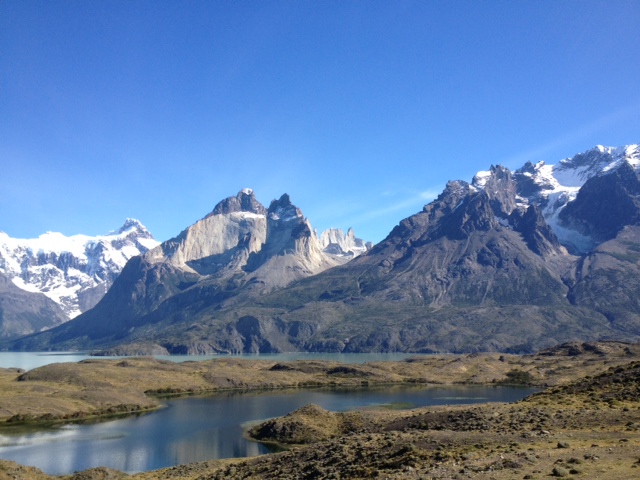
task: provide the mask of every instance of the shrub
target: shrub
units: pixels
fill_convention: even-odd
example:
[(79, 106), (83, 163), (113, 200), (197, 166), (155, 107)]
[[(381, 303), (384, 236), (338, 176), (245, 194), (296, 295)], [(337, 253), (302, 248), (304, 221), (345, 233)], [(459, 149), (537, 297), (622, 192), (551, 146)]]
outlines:
[(505, 379), (502, 383), (522, 385), (530, 385), (534, 383), (535, 379), (531, 373), (529, 372), (518, 369), (512, 369), (505, 374)]

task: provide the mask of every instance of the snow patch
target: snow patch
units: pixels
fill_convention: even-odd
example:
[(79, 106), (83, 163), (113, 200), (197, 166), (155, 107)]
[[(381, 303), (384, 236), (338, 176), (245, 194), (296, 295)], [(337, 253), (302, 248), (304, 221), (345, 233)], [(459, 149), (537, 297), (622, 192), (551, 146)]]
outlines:
[(473, 186), (480, 188), (484, 188), (486, 185), (486, 183), (491, 176), (491, 172), (489, 171), (480, 171), (478, 172), (477, 172), (472, 181)]
[(128, 218), (121, 229), (106, 235), (92, 237), (85, 235), (66, 236), (57, 232), (48, 232), (34, 239), (16, 239), (0, 232), (0, 272), (6, 276), (18, 287), (26, 291), (43, 293), (60, 305), (70, 319), (82, 313), (78, 296), (80, 292), (93, 297), (97, 301), (108, 288), (129, 259), (155, 247), (159, 244), (138, 220)]
[(294, 207), (289, 208), (279, 208), (269, 214), (269, 217), (274, 220), (279, 220), (284, 222), (288, 222), (302, 218), (302, 215), (298, 213)]
[(504, 227), (509, 228), (511, 227), (509, 223), (508, 219), (495, 216), (494, 219), (497, 223)]
[[(590, 150), (562, 160), (555, 165), (550, 165), (542, 161), (535, 163), (528, 163), (516, 172), (520, 175), (531, 179), (538, 189), (527, 198), (520, 196), (516, 196), (516, 206), (523, 207), (531, 203), (535, 203), (542, 207), (542, 214), (549, 225), (561, 242), (573, 246), (577, 251), (585, 252), (594, 247), (594, 240), (566, 227), (560, 224), (558, 215), (564, 206), (575, 199), (581, 187), (591, 178), (597, 175), (605, 174), (617, 168), (624, 162), (629, 163), (636, 171), (640, 171), (640, 145), (634, 144), (621, 147), (608, 147), (599, 145)], [(473, 177), (472, 186), (484, 190), (491, 175), (491, 171), (480, 171)]]
[(240, 221), (246, 219), (261, 219), (265, 218), (265, 215), (261, 214), (254, 213), (252, 212), (241, 211), (239, 212), (233, 212), (229, 214), (230, 218), (235, 219), (233, 220)]
[(556, 216), (549, 219), (547, 222), (562, 245), (573, 247), (574, 250), (579, 253), (586, 253), (592, 250), (597, 245), (593, 238), (582, 234), (574, 230), (561, 226), (558, 222), (557, 216)]

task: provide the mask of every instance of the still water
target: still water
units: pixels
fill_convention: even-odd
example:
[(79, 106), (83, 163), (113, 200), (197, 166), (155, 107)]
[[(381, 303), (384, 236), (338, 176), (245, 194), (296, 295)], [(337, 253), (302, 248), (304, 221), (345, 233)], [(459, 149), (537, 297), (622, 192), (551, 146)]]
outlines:
[(250, 423), (285, 414), (309, 403), (314, 403), (332, 411), (339, 411), (385, 405), (407, 408), (429, 405), (472, 403), (492, 401), (514, 401), (536, 391), (528, 388), (448, 386), (444, 387), (393, 387), (350, 390), (311, 390), (287, 392), (233, 393), (174, 399), (168, 401), (165, 408), (149, 414), (129, 417), (97, 424), (64, 426), (58, 429), (13, 435), (0, 434), (0, 458), (12, 460), (21, 464), (35, 466), (49, 474), (62, 475), (98, 466), (106, 466), (130, 473), (156, 469), (175, 465), (220, 458), (252, 456), (269, 452), (266, 446), (243, 438), (243, 427)]
[[(9, 434), (0, 430), (0, 458), (36, 467), (52, 475), (63, 475), (99, 466), (105, 466), (130, 473), (213, 459), (252, 456), (269, 452), (267, 446), (244, 439), (243, 428), (252, 423), (286, 414), (306, 404), (313, 403), (331, 411), (343, 411), (384, 405), (406, 408), (434, 405), (489, 402), (493, 401), (513, 402), (537, 390), (529, 388), (497, 387), (441, 386), (388, 387), (377, 388), (297, 390), (242, 393), (238, 392), (166, 400), (164, 408), (149, 414), (126, 417), (101, 423), (68, 425), (53, 429)], [(80, 361), (89, 355), (74, 353), (44, 353), (0, 352), (0, 367), (15, 367), (27, 370), (50, 363)], [(346, 363), (360, 363), (368, 361), (399, 360), (415, 355), (399, 354), (298, 354), (255, 355), (242, 358), (265, 358), (281, 361), (293, 360), (301, 358), (334, 360)], [(172, 356), (164, 358), (174, 361), (197, 360), (217, 357)]]
[[(290, 353), (265, 354), (223, 355), (156, 355), (155, 358), (177, 362), (209, 360), (216, 358), (233, 358), (258, 359), (279, 361), (310, 360), (324, 360), (337, 361), (343, 363), (362, 363), (374, 361), (400, 361), (412, 357), (418, 356), (422, 354), (390, 353), (369, 353), (355, 354), (321, 353), (292, 352)], [(83, 352), (0, 352), (0, 368), (19, 368), (25, 370), (29, 370), (52, 363), (75, 362), (90, 358), (96, 359), (123, 358), (121, 357), (93, 357)]]

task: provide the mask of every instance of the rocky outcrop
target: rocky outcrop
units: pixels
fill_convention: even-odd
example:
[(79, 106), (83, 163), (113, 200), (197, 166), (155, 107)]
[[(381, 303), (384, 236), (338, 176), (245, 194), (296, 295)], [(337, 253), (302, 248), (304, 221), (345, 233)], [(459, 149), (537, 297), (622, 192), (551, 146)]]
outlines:
[[(314, 404), (308, 404), (283, 417), (267, 421), (251, 429), (248, 435), (257, 440), (275, 442), (283, 444), (301, 444), (318, 442), (334, 438), (341, 434), (346, 434), (352, 426), (348, 414), (340, 415), (326, 410)], [(351, 415), (355, 421), (358, 415)]]

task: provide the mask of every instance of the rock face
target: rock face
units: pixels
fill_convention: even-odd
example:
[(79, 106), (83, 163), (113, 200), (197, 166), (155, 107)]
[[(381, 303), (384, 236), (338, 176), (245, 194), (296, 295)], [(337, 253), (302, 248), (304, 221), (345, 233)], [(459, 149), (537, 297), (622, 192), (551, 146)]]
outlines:
[[(513, 174), (516, 181), (518, 198), (523, 202), (536, 205), (540, 208), (547, 223), (562, 243), (574, 253), (582, 254), (588, 252), (603, 240), (596, 231), (590, 231), (584, 224), (585, 219), (580, 217), (589, 214), (594, 222), (603, 221), (605, 217), (615, 212), (623, 204), (614, 206), (615, 201), (608, 204), (613, 210), (602, 209), (590, 213), (586, 210), (582, 216), (577, 210), (587, 197), (596, 202), (607, 201), (608, 192), (598, 191), (600, 182), (611, 183), (614, 177), (624, 176), (623, 170), (637, 174), (640, 164), (640, 145), (630, 145), (623, 147), (607, 147), (599, 146), (561, 161), (555, 165), (547, 165), (543, 162), (535, 164), (528, 163)], [(577, 199), (578, 193), (582, 190), (581, 200)]]
[[(201, 281), (230, 282), (237, 287), (249, 282), (252, 288), (264, 293), (343, 263), (366, 250), (365, 243), (353, 235), (347, 237), (338, 229), (334, 235), (352, 240), (353, 250), (334, 255), (332, 245), (326, 246), (318, 239), (309, 222), (286, 194), (272, 201), (268, 210), (258, 202), (252, 190), (244, 188), (237, 196), (228, 198), (218, 203), (212, 212), (203, 219), (185, 230), (177, 237), (166, 242), (144, 256), (144, 260), (152, 265), (169, 264)], [(328, 237), (324, 232), (322, 238)]]
[(252, 191), (243, 189), (236, 197), (227, 198), (216, 205), (212, 213), (183, 231), (175, 238), (167, 241), (145, 255), (145, 262), (158, 265), (165, 263), (201, 276), (235, 271), (246, 263), (251, 254), (259, 252), (266, 240), (267, 233), (266, 210), (256, 199)]
[[(339, 230), (331, 230), (337, 238), (345, 238), (343, 245), (352, 249), (339, 255), (333, 253), (333, 245), (324, 243), (318, 239), (309, 222), (285, 193), (280, 199), (273, 200), (267, 209), (258, 202), (252, 190), (244, 189), (236, 196), (225, 199), (218, 203), (210, 214), (185, 230), (177, 237), (166, 242), (143, 257), (150, 264), (169, 264), (201, 279), (214, 277), (219, 280), (232, 280), (239, 275), (248, 277), (249, 281), (263, 285), (262, 292), (284, 286), (291, 282), (344, 263), (351, 258), (366, 251), (366, 243), (355, 237), (352, 231), (346, 236)], [(325, 231), (321, 238), (330, 238)]]
[[(120, 229), (107, 235), (94, 237), (79, 235), (66, 237), (61, 234), (49, 232), (36, 239), (13, 239), (0, 231), (0, 273), (3, 277), (4, 287), (0, 299), (4, 306), (4, 317), (0, 329), (0, 336), (16, 336), (46, 329), (64, 322), (95, 306), (107, 291), (131, 257), (144, 253), (158, 244), (142, 224), (136, 220), (128, 219)], [(16, 308), (17, 297), (22, 302), (30, 299), (24, 307)], [(35, 312), (42, 312), (38, 321), (34, 319)], [(21, 311), (25, 315), (21, 322)], [(15, 290), (8, 282), (20, 290)], [(43, 296), (51, 301), (44, 301)]]
[(354, 231), (350, 228), (346, 234), (340, 229), (333, 228), (323, 232), (319, 238), (322, 247), (325, 252), (335, 255), (349, 257), (353, 258), (357, 256), (365, 253), (373, 247), (372, 242), (366, 242), (355, 237)]
[(42, 293), (26, 291), (18, 287), (5, 275), (0, 274), (0, 338), (15, 338), (35, 332), (39, 332), (60, 324), (67, 320), (66, 316), (59, 305)]
[(616, 339), (640, 340), (640, 209), (639, 146), (616, 148), (597, 147), (553, 166), (529, 163), (514, 172), (498, 165), (476, 175), (471, 182), (450, 181), (439, 197), (416, 214), (400, 222), (382, 242), (344, 264), (359, 243), (333, 231), (317, 236), (286, 195), (273, 202), (268, 209), (259, 208), (248, 190), (218, 204), (213, 213), (172, 240), (131, 261), (100, 304), (71, 323), (15, 343), (12, 348), (109, 348), (117, 346), (119, 351), (160, 348), (172, 353), (312, 351), (358, 352), (369, 351), (466, 352), (486, 351), (531, 352), (566, 342)]

